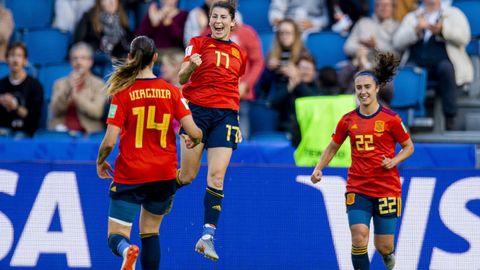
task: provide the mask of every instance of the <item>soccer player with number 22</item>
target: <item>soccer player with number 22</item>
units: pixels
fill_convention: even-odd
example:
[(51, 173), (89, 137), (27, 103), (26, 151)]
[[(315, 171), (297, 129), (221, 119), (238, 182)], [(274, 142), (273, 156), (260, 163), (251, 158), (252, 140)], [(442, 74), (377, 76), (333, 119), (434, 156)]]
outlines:
[[(398, 62), (392, 54), (379, 53), (376, 57), (376, 66), (374, 70), (368, 70), (357, 73), (355, 77), (355, 91), (359, 104), (358, 108), (344, 115), (339, 122), (332, 136), (332, 140), (323, 153), (311, 176), (311, 180), (314, 184), (320, 181), (323, 175), (322, 171), (328, 164), (346, 138), (349, 137), (352, 151), (352, 164), (348, 171), (347, 184), (345, 197), (352, 242), (351, 258), (355, 270), (368, 270), (370, 266), (367, 247), (368, 243), (370, 221), (373, 217), (375, 247), (382, 256), (386, 268), (392, 270), (395, 264), (394, 249), (394, 235), (398, 218), (401, 213), (401, 185), (397, 165), (411, 155), (414, 150), (413, 143), (399, 116), (389, 109), (378, 103), (377, 95), (382, 85), (391, 80), (396, 72)], [(395, 152), (396, 143), (399, 143), (402, 149), (397, 155)]]
[(226, 1), (217, 1), (210, 7), (209, 24), (212, 34), (208, 36), (193, 37), (190, 41), (185, 52), (185, 57), (179, 73), (179, 80), (183, 87), (183, 94), (188, 101), (195, 122), (203, 131), (202, 144), (192, 149), (186, 149), (184, 140), (182, 142), (181, 155), (181, 166), (177, 179), (179, 186), (191, 183), (199, 171), (203, 149), (207, 149), (208, 170), (207, 175), (207, 186), (204, 198), (204, 225), (202, 235), (195, 246), (195, 250), (206, 257), (215, 261), (219, 259), (214, 247), (213, 239), (221, 211), (221, 205), (223, 197), (224, 179), (232, 153), (241, 139), (238, 114), (240, 100), (239, 91), (239, 79), (245, 71), (246, 56), (239, 46), (230, 40), (231, 28), (235, 26), (235, 6)]

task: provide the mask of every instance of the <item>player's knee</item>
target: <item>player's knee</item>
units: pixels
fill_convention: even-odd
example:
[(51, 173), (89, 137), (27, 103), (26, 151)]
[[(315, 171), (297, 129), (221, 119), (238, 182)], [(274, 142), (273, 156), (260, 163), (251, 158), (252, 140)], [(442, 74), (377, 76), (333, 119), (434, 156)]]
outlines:
[(185, 170), (182, 169), (179, 174), (179, 181), (182, 185), (186, 185), (191, 184), (196, 177), (196, 173), (191, 171)]
[(222, 176), (213, 174), (209, 176), (209, 183), (211, 183), (213, 188), (222, 190), (223, 189), (223, 185), (224, 179), (222, 174)]
[(388, 255), (392, 253), (394, 246), (393, 248), (393, 243), (383, 242), (375, 242), (375, 246), (378, 252), (382, 255)]
[(362, 230), (353, 230), (352, 233), (352, 244), (355, 246), (359, 247), (368, 245), (368, 232), (369, 231), (365, 232)]

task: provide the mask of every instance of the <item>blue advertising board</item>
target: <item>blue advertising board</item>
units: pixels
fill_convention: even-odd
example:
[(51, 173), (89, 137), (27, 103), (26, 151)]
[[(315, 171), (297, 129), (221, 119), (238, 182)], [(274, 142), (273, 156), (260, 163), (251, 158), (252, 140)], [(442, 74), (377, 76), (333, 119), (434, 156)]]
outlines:
[[(225, 181), (225, 195), (216, 243), (220, 258), (219, 262), (210, 262), (194, 252), (194, 245), (200, 234), (203, 221), (203, 198), (205, 186), (206, 167), (202, 167), (197, 179), (193, 184), (178, 191), (171, 214), (164, 219), (161, 230), (162, 269), (223, 269), (227, 270), (284, 269), (306, 270), (315, 269), (351, 269), (350, 256), (350, 239), (344, 203), (346, 169), (325, 169), (323, 181), (313, 186), (309, 181), (310, 168), (234, 165), (229, 168)], [(0, 269), (120, 269), (121, 260), (110, 252), (107, 245), (108, 182), (97, 178), (94, 163), (50, 162), (0, 162)], [(396, 235), (397, 269), (480, 269), (480, 170), (428, 170), (402, 169), (404, 211)], [(374, 244), (369, 244), (372, 269), (384, 269), (379, 255), (373, 251)], [(132, 234), (132, 242), (140, 244), (136, 222)]]

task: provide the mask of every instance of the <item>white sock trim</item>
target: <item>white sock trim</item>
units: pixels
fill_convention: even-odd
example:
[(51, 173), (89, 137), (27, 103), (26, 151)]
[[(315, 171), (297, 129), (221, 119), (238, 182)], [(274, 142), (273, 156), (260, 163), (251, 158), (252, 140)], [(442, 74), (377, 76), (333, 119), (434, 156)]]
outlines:
[(119, 219), (114, 218), (112, 217), (108, 217), (108, 219), (112, 221), (122, 225), (131, 227), (132, 225), (132, 223), (126, 222)]

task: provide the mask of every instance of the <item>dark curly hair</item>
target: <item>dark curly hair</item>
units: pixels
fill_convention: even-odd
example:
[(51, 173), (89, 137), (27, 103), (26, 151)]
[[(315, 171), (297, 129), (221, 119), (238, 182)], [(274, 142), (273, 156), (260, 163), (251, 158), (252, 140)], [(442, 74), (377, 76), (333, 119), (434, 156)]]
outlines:
[(400, 61), (393, 53), (385, 52), (376, 52), (375, 59), (375, 64), (373, 69), (369, 70), (363, 70), (358, 72), (355, 76), (356, 79), (359, 76), (365, 75), (369, 75), (373, 77), (377, 84), (381, 87), (392, 80), (396, 73), (399, 65)]

